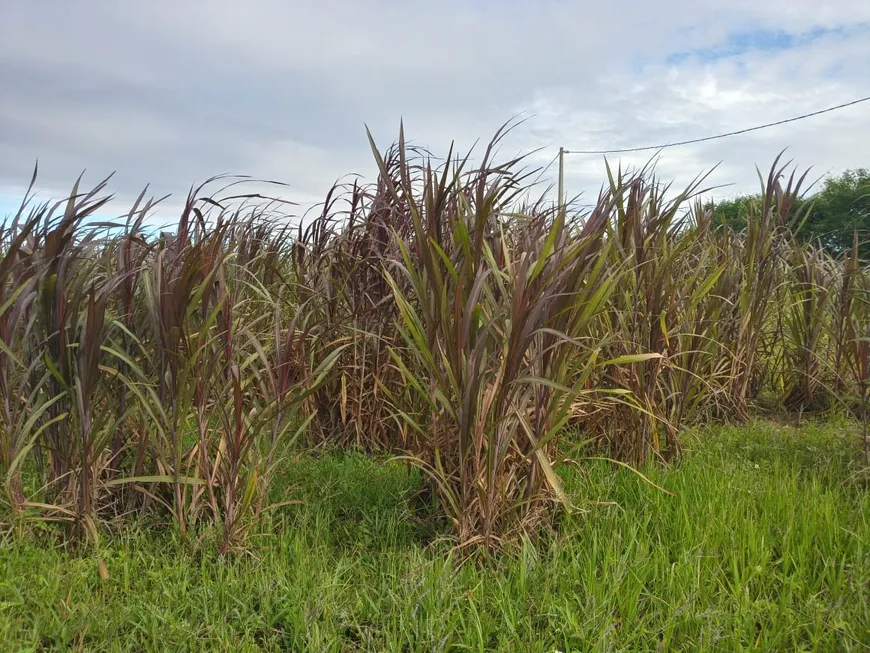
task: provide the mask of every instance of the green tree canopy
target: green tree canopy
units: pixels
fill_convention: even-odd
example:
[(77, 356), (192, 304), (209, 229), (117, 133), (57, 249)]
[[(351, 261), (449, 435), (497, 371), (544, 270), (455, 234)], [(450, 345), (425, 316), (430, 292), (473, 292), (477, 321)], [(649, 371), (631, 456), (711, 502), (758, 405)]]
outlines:
[[(847, 171), (839, 175), (826, 178), (818, 191), (803, 198), (796, 207), (796, 211), (805, 208), (808, 202), (811, 206), (807, 218), (797, 233), (799, 240), (817, 242), (834, 254), (840, 254), (849, 249), (853, 241), (853, 233), (857, 230), (862, 243), (862, 254), (870, 255), (870, 176), (870, 171), (862, 168)], [(715, 209), (715, 219), (729, 225), (738, 231), (745, 228), (749, 217), (762, 200), (759, 194), (739, 196), (707, 207)]]

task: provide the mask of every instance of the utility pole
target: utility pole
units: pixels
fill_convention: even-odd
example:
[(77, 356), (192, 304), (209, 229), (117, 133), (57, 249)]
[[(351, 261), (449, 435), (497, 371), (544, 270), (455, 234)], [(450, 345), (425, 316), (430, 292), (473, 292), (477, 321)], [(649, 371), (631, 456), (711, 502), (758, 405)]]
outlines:
[(559, 160), (558, 181), (558, 205), (560, 214), (565, 212), (564, 179), (564, 156), (565, 152), (564, 147), (560, 147), (558, 156)]

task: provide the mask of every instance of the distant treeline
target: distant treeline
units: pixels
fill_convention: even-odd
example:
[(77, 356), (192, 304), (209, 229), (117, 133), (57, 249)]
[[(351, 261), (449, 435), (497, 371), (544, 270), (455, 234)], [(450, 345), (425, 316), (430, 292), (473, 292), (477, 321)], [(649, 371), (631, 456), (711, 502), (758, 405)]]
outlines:
[[(865, 257), (870, 255), (870, 171), (862, 168), (847, 171), (839, 175), (827, 178), (817, 187), (816, 193), (809, 193), (797, 201), (799, 205), (811, 204), (811, 208), (796, 234), (800, 241), (818, 243), (831, 253), (837, 255), (849, 250), (852, 246), (854, 231), (858, 232), (862, 245), (862, 253)], [(715, 209), (715, 215), (720, 221), (730, 224), (739, 232), (747, 226), (747, 216), (753, 215), (754, 207), (763, 202), (760, 194), (740, 196), (707, 206), (708, 209)]]

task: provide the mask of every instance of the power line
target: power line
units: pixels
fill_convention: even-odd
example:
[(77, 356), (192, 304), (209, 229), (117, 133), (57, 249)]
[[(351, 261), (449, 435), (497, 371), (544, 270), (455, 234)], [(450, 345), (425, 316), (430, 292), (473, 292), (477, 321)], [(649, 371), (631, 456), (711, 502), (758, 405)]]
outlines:
[(870, 101), (870, 95), (846, 103), (809, 113), (791, 118), (744, 129), (711, 136), (672, 143), (641, 147), (605, 150), (564, 150), (563, 154), (607, 154), (624, 153), (655, 150), (709, 141), (742, 134), (792, 122), (823, 114), (868, 101)]

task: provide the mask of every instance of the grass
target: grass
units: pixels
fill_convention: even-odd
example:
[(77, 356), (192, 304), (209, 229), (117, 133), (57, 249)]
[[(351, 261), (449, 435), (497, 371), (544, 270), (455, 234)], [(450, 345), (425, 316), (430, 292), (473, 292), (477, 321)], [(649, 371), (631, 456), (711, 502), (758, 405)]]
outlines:
[[(258, 554), (251, 537), (287, 498), (275, 481), (276, 461), (320, 449), (399, 453), (425, 473), (434, 522), (468, 555), (492, 555), (552, 527), (560, 505), (569, 501), (557, 472), (573, 431), (582, 432), (598, 454), (638, 467), (679, 458), (686, 428), (713, 420), (745, 422), (765, 397), (771, 407), (797, 415), (847, 410), (864, 421), (864, 466), (870, 466), (870, 270), (856, 234), (850, 256), (835, 256), (795, 237), (808, 207), (799, 203), (803, 178), (777, 156), (740, 233), (721, 223), (702, 203), (704, 174), (676, 193), (648, 167), (630, 172), (611, 167), (594, 208), (577, 213), (555, 204), (536, 185), (524, 159), (496, 160), (512, 123), (500, 128), (475, 166), (451, 149), (443, 160), (406, 144), (401, 127), (398, 142), (382, 152), (371, 142), (379, 173), (374, 183), (336, 184), (318, 212), (300, 221), (284, 214), (281, 201), (243, 192), (242, 179), (215, 177), (191, 189), (174, 229), (157, 235), (144, 228), (153, 203), (141, 194), (125, 217), (105, 223), (91, 219), (111, 202), (107, 179), (86, 191), (77, 180), (67, 200), (36, 206), (30, 189), (19, 211), (0, 224), (0, 498), (20, 538), (38, 521), (63, 522), (67, 542), (96, 544), (108, 529), (149, 520), (151, 537), (168, 527), (183, 540), (214, 529), (221, 557)], [(601, 473), (623, 474), (624, 468), (607, 466)]]
[(599, 460), (563, 472), (566, 492), (582, 501), (583, 512), (561, 516), (554, 531), (487, 561), (459, 561), (436, 536), (447, 531), (412, 499), (421, 476), (404, 464), (352, 453), (307, 456), (284, 468), (272, 487), (275, 500), (303, 500), (270, 513), (258, 529), (254, 554), (225, 558), (216, 554), (221, 533), (206, 532), (197, 547), (181, 541), (175, 531), (143, 523), (103, 537), (97, 547), (76, 552), (49, 528), (4, 541), (0, 550), (0, 639), (8, 650), (291, 650), (295, 651), (576, 650), (865, 650), (870, 644), (870, 493), (848, 480), (859, 454), (854, 423), (833, 422), (796, 428), (761, 422), (739, 428), (717, 427), (694, 432), (685, 440), (685, 460), (672, 468), (651, 467), (643, 473), (675, 495), (659, 492), (630, 472)]

